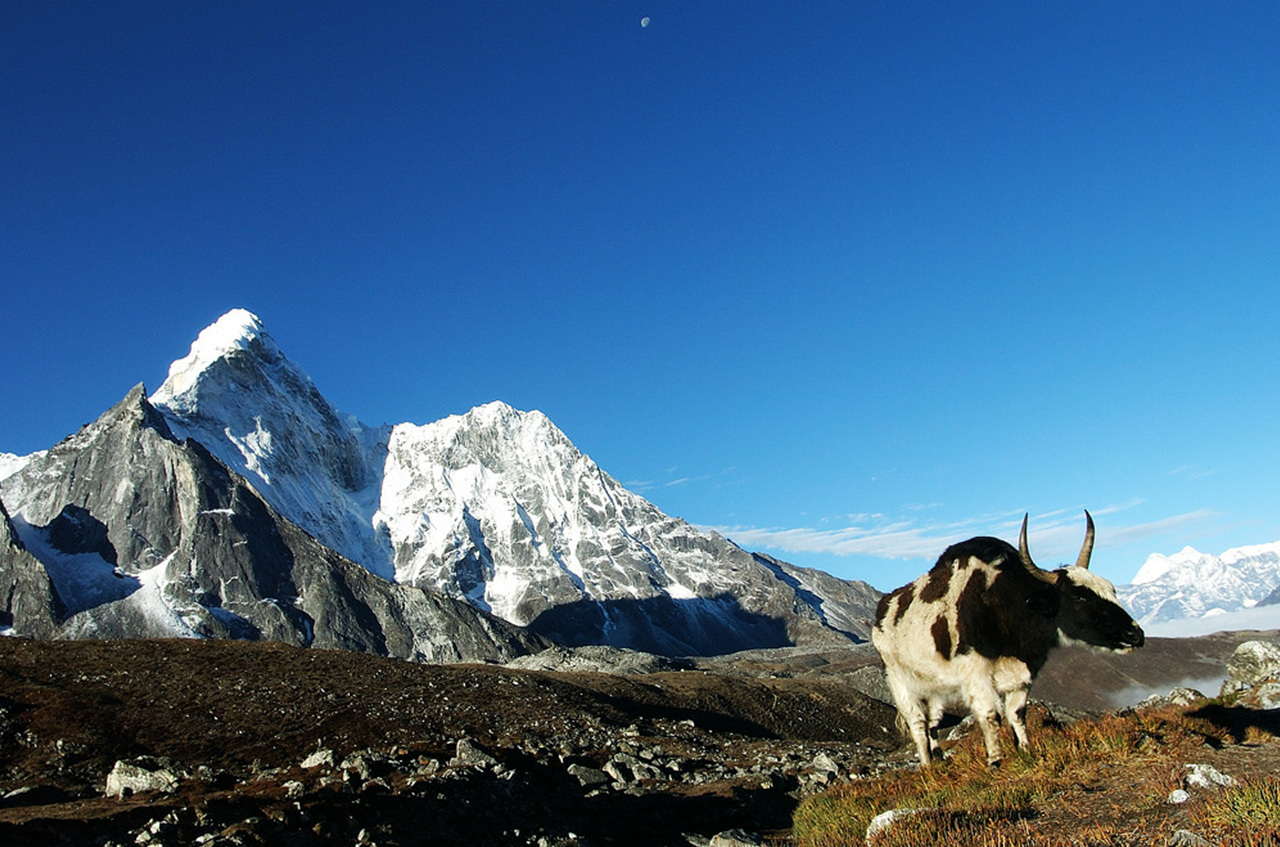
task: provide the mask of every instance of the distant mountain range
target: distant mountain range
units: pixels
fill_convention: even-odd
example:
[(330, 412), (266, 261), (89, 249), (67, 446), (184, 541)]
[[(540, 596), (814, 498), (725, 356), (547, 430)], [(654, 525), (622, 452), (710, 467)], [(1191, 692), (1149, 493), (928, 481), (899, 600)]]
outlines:
[(260, 638), (369, 651), (429, 661), (504, 659), (554, 643), (572, 645), (605, 644), (678, 656), (802, 644), (841, 644), (865, 640), (879, 593), (866, 583), (842, 580), (744, 550), (718, 535), (666, 515), (601, 470), (543, 415), (492, 403), (435, 423), (369, 427), (335, 409), (249, 312), (235, 309), (204, 330), (149, 399), (140, 385), (96, 421), (48, 450), (24, 458), (0, 454), (0, 631), (43, 637), (183, 636)]
[[(1151, 554), (1135, 576), (1132, 584), (1117, 588), (1120, 598), (1144, 626), (1194, 620), (1219, 620), (1224, 630), (1229, 627), (1227, 615), (1280, 603), (1280, 542), (1235, 548), (1218, 555), (1205, 554), (1188, 547), (1171, 556)], [(1265, 624), (1280, 626), (1280, 606), (1275, 606), (1275, 615), (1252, 614), (1248, 625), (1254, 627)], [(1205, 631), (1206, 626), (1196, 626), (1195, 632)], [(1162, 631), (1171, 632), (1177, 629), (1166, 627)]]

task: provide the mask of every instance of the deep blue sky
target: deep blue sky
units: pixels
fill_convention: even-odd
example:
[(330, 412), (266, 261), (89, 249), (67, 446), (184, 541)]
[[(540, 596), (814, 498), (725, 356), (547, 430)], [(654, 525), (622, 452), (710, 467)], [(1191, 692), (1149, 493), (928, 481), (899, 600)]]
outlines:
[(369, 423), (432, 420), (495, 399), (543, 411), (609, 472), (672, 514), (725, 531), (746, 546), (891, 588), (917, 575), (949, 543), (977, 533), (1014, 538), (1023, 511), (1032, 512), (1031, 549), (1044, 566), (1075, 557), (1085, 507), (1099, 519), (1099, 571), (1126, 582), (1149, 554), (1280, 540), (1280, 7), (1276, 3), (1070, 2), (1005, 3), (805, 2), (356, 3), (278, 2), (0, 3), (0, 399), (0, 450), (21, 454), (52, 445), (143, 381), (153, 391), (201, 328), (234, 306), (250, 309), (333, 402)]

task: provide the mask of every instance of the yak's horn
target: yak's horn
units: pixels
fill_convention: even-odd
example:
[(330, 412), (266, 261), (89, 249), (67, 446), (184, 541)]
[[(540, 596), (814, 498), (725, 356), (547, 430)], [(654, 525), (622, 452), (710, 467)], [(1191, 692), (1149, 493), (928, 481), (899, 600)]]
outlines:
[(1093, 519), (1087, 510), (1085, 510), (1087, 525), (1086, 535), (1077, 561), (1076, 566), (1086, 570), (1089, 565), (1095, 537), (1095, 529)]
[(1035, 569), (1035, 566), (1030, 556), (1027, 539), (1028, 514), (1024, 514), (1019, 541), (1019, 552), (1022, 563), (1029, 569)]

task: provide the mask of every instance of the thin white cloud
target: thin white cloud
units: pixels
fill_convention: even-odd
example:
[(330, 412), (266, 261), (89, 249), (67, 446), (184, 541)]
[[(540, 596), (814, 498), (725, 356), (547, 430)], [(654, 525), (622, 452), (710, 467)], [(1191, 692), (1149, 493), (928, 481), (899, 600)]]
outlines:
[[(993, 513), (951, 522), (923, 523), (906, 520), (893, 521), (881, 516), (859, 515), (861, 526), (852, 525), (839, 528), (722, 526), (710, 528), (747, 548), (763, 548), (792, 553), (831, 554), (841, 556), (867, 555), (899, 560), (932, 559), (949, 545), (975, 535), (994, 535), (1011, 540), (1017, 537), (1023, 513)], [(1044, 566), (1074, 558), (1083, 539), (1085, 526), (1082, 508), (1066, 508), (1030, 516), (1028, 541), (1033, 557)], [(1170, 533), (1215, 516), (1213, 512), (1204, 509), (1139, 524), (1119, 525), (1109, 520), (1099, 535), (1099, 547), (1115, 547)], [(1138, 500), (1093, 511), (1096, 517), (1117, 514), (1142, 503)]]
[(939, 527), (914, 527), (900, 522), (867, 529), (852, 527), (833, 529), (798, 528), (716, 527), (711, 528), (746, 548), (760, 547), (793, 553), (823, 553), (839, 555), (869, 555), (895, 559), (909, 559), (934, 557), (949, 544), (957, 540), (955, 533)]
[(1217, 468), (1208, 468), (1192, 465), (1184, 465), (1172, 469), (1166, 473), (1169, 476), (1183, 476), (1193, 480), (1199, 480), (1213, 475), (1217, 473)]
[(1217, 517), (1220, 513), (1205, 509), (1201, 509), (1191, 512), (1172, 516), (1156, 521), (1112, 529), (1112, 543), (1117, 545), (1130, 543), (1180, 530), (1189, 525)]

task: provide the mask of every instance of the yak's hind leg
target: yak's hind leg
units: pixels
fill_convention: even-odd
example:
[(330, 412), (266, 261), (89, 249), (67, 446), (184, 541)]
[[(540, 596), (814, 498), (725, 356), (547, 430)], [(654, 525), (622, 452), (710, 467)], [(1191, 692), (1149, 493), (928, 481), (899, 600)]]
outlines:
[(928, 739), (931, 758), (941, 760), (943, 757), (939, 740), (939, 725), (944, 715), (944, 703), (940, 700), (933, 700), (928, 703)]
[(898, 726), (913, 741), (921, 767), (928, 767), (931, 763), (936, 740), (930, 738), (928, 715), (925, 710), (926, 702), (922, 700), (898, 678), (897, 674), (887, 667), (886, 681), (898, 711)]

